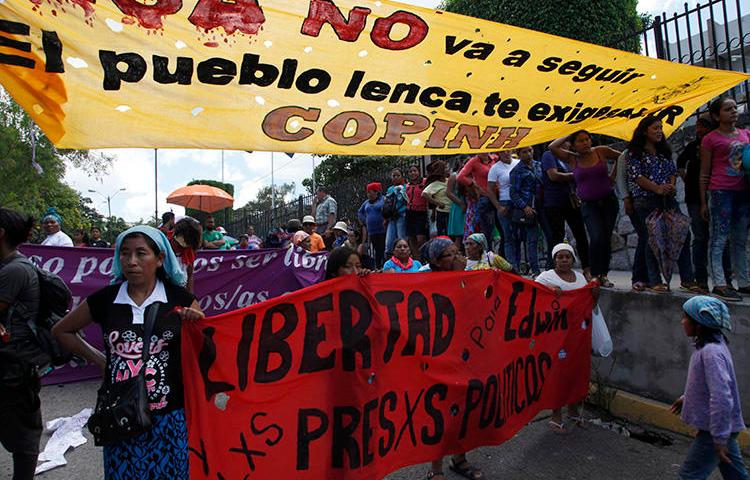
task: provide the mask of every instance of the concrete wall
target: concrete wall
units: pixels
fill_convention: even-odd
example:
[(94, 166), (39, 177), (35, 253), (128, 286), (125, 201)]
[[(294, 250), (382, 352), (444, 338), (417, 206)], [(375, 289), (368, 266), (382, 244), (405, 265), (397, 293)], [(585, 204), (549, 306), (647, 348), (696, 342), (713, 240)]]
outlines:
[[(592, 382), (600, 382), (630, 392), (669, 404), (683, 392), (690, 356), (694, 349), (691, 339), (685, 336), (680, 323), (682, 312), (681, 305), (689, 296), (685, 294), (675, 293), (666, 295), (602, 290), (600, 303), (613, 340), (614, 351), (609, 358), (594, 358), (592, 364)], [(750, 304), (746, 302), (729, 305), (734, 325), (734, 331), (728, 336), (739, 386), (745, 423), (750, 425)]]

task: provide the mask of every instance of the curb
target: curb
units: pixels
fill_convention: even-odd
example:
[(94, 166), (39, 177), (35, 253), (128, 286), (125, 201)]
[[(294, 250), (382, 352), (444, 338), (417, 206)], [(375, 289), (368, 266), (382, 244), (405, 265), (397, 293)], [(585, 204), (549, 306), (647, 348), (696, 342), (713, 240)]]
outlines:
[[(683, 423), (679, 417), (670, 412), (670, 405), (665, 404), (614, 388), (608, 387), (601, 388), (593, 383), (590, 386), (588, 401), (606, 410), (616, 417), (624, 418), (631, 422), (639, 424), (647, 424), (662, 429), (694, 438), (696, 430)], [(744, 454), (750, 456), (750, 431), (746, 430), (739, 434), (738, 441)]]

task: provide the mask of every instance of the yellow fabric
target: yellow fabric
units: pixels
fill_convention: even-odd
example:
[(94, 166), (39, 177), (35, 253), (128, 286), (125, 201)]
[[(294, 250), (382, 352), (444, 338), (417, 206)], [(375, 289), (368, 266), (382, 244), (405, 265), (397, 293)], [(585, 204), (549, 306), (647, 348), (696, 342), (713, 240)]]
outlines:
[(541, 143), (582, 128), (627, 139), (644, 113), (661, 112), (668, 135), (700, 105), (749, 77), (745, 74), (681, 65), (509, 26), (389, 1), (315, 0), (151, 0), (7, 0), (0, 3), (0, 19), (15, 23), (0, 34), (11, 41), (0, 47), (0, 81), (59, 148), (148, 147), (217, 148), (295, 152), (400, 155), (489, 151)]

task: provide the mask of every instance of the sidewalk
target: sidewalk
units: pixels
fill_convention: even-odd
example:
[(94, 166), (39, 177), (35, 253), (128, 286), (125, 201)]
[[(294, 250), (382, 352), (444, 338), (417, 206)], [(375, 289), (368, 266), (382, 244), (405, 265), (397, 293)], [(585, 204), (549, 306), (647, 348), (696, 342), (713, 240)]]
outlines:
[[(660, 438), (664, 435), (674, 443), (668, 446), (656, 446), (592, 424), (585, 430), (575, 428), (569, 435), (557, 435), (547, 428), (548, 411), (543, 413), (511, 440), (499, 446), (484, 447), (469, 453), (469, 459), (483, 469), (486, 479), (519, 480), (601, 480), (659, 479), (675, 478), (689, 447), (690, 439), (678, 434), (659, 432), (655, 436)], [(61, 416), (70, 416), (94, 404), (98, 382), (92, 381), (75, 384), (44, 387), (41, 395), (45, 422)], [(101, 449), (94, 447), (89, 433), (83, 429), (89, 442), (67, 454), (68, 465), (47, 472), (37, 477), (43, 480), (93, 480), (102, 478), (102, 464)], [(402, 469), (388, 476), (388, 480), (409, 480), (423, 478), (427, 470), (427, 464)], [(0, 478), (11, 478), (11, 456), (0, 449)], [(446, 458), (444, 470), (448, 479), (455, 480), (460, 478), (448, 470)], [(589, 409), (586, 417), (593, 418), (598, 417), (597, 413)], [(716, 480), (720, 478), (718, 472), (709, 478)], [(42, 448), (49, 437), (45, 434), (42, 441)]]

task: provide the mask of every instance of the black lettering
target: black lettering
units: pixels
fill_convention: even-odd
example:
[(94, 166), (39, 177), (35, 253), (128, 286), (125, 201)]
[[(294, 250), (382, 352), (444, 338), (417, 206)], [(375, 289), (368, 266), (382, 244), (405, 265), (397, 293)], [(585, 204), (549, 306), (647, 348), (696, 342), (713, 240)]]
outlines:
[(459, 433), (459, 439), (464, 439), (467, 433), (469, 418), (472, 411), (476, 409), (480, 405), (482, 396), (483, 385), (481, 381), (476, 379), (471, 379), (468, 383), (466, 394), (466, 398), (463, 418)]
[[(99, 55), (100, 60), (103, 70), (103, 86), (104, 90), (119, 90), (121, 87), (121, 82), (136, 83), (140, 81), (145, 75), (147, 68), (146, 60), (136, 53), (128, 53), (118, 54), (114, 51), (100, 50)], [(126, 71), (121, 71), (118, 66), (121, 62), (127, 66)]]
[(227, 85), (233, 80), (237, 73), (237, 67), (235, 63), (229, 60), (222, 58), (214, 57), (201, 62), (197, 66), (196, 71), (198, 79), (201, 83), (213, 85)]
[[(292, 360), (292, 352), (289, 344), (285, 341), (295, 329), (298, 323), (298, 316), (293, 304), (284, 303), (271, 307), (265, 312), (261, 327), (258, 349), (258, 360), (254, 378), (256, 383), (269, 383), (277, 381), (284, 377), (290, 371)], [(284, 318), (284, 324), (278, 332), (273, 332), (273, 318), (278, 314)], [(281, 357), (280, 365), (273, 370), (269, 369), (271, 353)]]
[(270, 64), (264, 64), (259, 62), (260, 57), (256, 54), (244, 54), (243, 61), (241, 65), (239, 81), (239, 85), (250, 85), (254, 84), (263, 87), (269, 86), (275, 81), (279, 74), (278, 68)]
[(193, 68), (193, 59), (186, 57), (178, 57), (176, 63), (175, 72), (171, 73), (168, 68), (169, 58), (157, 55), (153, 55), (154, 81), (163, 84), (170, 84), (177, 83), (181, 85), (191, 85)]
[(210, 401), (213, 396), (219, 393), (234, 390), (234, 386), (225, 382), (218, 382), (212, 381), (209, 377), (209, 372), (216, 359), (217, 355), (216, 345), (213, 340), (213, 336), (215, 332), (215, 327), (208, 327), (203, 330), (203, 344), (198, 357), (199, 369), (204, 385), (204, 389), (206, 401)]
[(52, 31), (42, 31), (42, 44), (45, 55), (45, 71), (51, 73), (64, 73), (65, 70), (62, 58), (63, 45), (56, 32)]
[(243, 318), (241, 328), (242, 334), (238, 345), (237, 352), (238, 385), (241, 391), (245, 391), (248, 383), (250, 354), (251, 345), (254, 337), (256, 314), (248, 314)]
[(374, 461), (374, 455), (370, 444), (373, 436), (374, 430), (372, 427), (371, 418), (371, 414), (378, 408), (378, 400), (374, 399), (366, 403), (363, 408), (362, 419), (362, 466), (366, 466)]
[(416, 349), (417, 337), (421, 337), (423, 342), (422, 355), (430, 355), (430, 316), (426, 297), (419, 292), (415, 291), (409, 295), (407, 305), (408, 327), (408, 338), (407, 343), (402, 351), (402, 356), (415, 355)]
[(558, 57), (549, 57), (543, 60), (542, 64), (537, 66), (537, 70), (541, 72), (550, 72), (555, 70), (558, 66), (561, 61), (562, 63), (562, 58)]
[[(344, 454), (347, 454), (349, 461), (349, 468), (354, 469), (359, 468), (361, 463), (359, 445), (355, 439), (354, 434), (360, 422), (360, 413), (357, 408), (349, 406), (334, 407), (333, 416), (333, 435), (331, 451), (332, 454), (331, 463), (334, 468), (344, 468)], [(345, 416), (349, 418), (348, 422), (344, 423)]]
[[(360, 353), (362, 357), (361, 369), (370, 368), (371, 364), (371, 343), (367, 333), (372, 320), (372, 309), (366, 297), (356, 291), (346, 290), (341, 292), (339, 299), (339, 308), (341, 320), (341, 330), (343, 370), (348, 371), (354, 371), (356, 367), (356, 353)], [(358, 321), (356, 325), (353, 324), (353, 309), (358, 312)]]
[(407, 416), (396, 440), (394, 451), (397, 450), (404, 433), (408, 427), (413, 447), (417, 447), (417, 440), (414, 428), (414, 419), (413, 417), (416, 410), (425, 391), (423, 388), (419, 393), (413, 404), (409, 403), (409, 396), (408, 391), (404, 392), (406, 414)]
[(402, 291), (382, 291), (375, 294), (376, 301), (387, 308), (390, 326), (383, 358), (386, 364), (390, 361), (395, 350), (395, 345), (401, 334), (401, 329), (397, 307), (397, 304), (403, 302), (404, 296)]
[(394, 443), (395, 439), (395, 425), (386, 415), (386, 404), (389, 412), (395, 412), (397, 404), (397, 395), (392, 390), (382, 396), (379, 411), (379, 423), (381, 430), (387, 431), (387, 437), (380, 437), (378, 444), (378, 451), (380, 458), (384, 457), (388, 454)]
[[(297, 458), (296, 467), (297, 471), (309, 469), (310, 453), (310, 443), (322, 437), (327, 430), (329, 425), (329, 421), (327, 416), (322, 410), (316, 409), (299, 409), (298, 414), (297, 423), (298, 427), (297, 434)], [(317, 428), (310, 430), (310, 418), (317, 418), (321, 424)]]
[(335, 353), (331, 352), (328, 356), (324, 357), (319, 356), (318, 351), (319, 345), (326, 340), (325, 326), (318, 325), (318, 317), (321, 312), (333, 311), (333, 297), (331, 293), (304, 303), (306, 321), (303, 353), (299, 373), (309, 373), (331, 369), (335, 366)]
[(301, 92), (307, 94), (317, 94), (327, 89), (331, 81), (331, 76), (325, 70), (319, 69), (309, 69), (299, 75), (295, 83), (295, 87)]
[(267, 414), (263, 412), (259, 412), (254, 414), (251, 418), (250, 426), (253, 434), (257, 435), (261, 435), (270, 430), (275, 431), (276, 435), (274, 439), (268, 438), (265, 441), (266, 445), (270, 447), (274, 446), (280, 442), (283, 437), (283, 429), (278, 425), (274, 423), (262, 428), (258, 428), (255, 423), (257, 418), (265, 417)]
[(432, 298), (435, 309), (435, 330), (433, 340), (432, 356), (436, 356), (440, 355), (446, 351), (450, 345), (454, 334), (455, 322), (455, 309), (451, 301), (448, 297), (438, 294), (432, 294)]
[(433, 432), (431, 435), (427, 426), (423, 426), (421, 430), (421, 440), (424, 445), (436, 445), (441, 442), (444, 432), (444, 420), (440, 409), (434, 405), (434, 397), (438, 397), (438, 399), (442, 401), (446, 400), (448, 388), (445, 384), (435, 384), (428, 389), (425, 395), (425, 412), (433, 421)]
[(240, 432), (240, 447), (229, 448), (229, 453), (238, 453), (244, 455), (249, 467), (251, 471), (255, 470), (254, 456), (262, 457), (266, 457), (266, 453), (262, 451), (253, 450), (249, 449), (244, 433)]
[(532, 287), (528, 314), (523, 317), (520, 322), (518, 328), (518, 334), (519, 338), (530, 338), (532, 334), (534, 321), (535, 317), (534, 313), (535, 309), (535, 305), (537, 294), (537, 289)]
[(495, 412), (498, 408), (497, 402), (499, 385), (498, 384), (498, 379), (496, 375), (490, 375), (487, 380), (484, 386), (482, 398), (482, 407), (481, 405), (479, 424), (480, 428), (485, 428), (491, 424), (495, 415)]
[(516, 338), (517, 332), (511, 327), (512, 320), (517, 311), (516, 302), (519, 294), (524, 291), (524, 286), (523, 282), (517, 281), (512, 284), (513, 290), (510, 297), (504, 337), (505, 341), (511, 341)]

